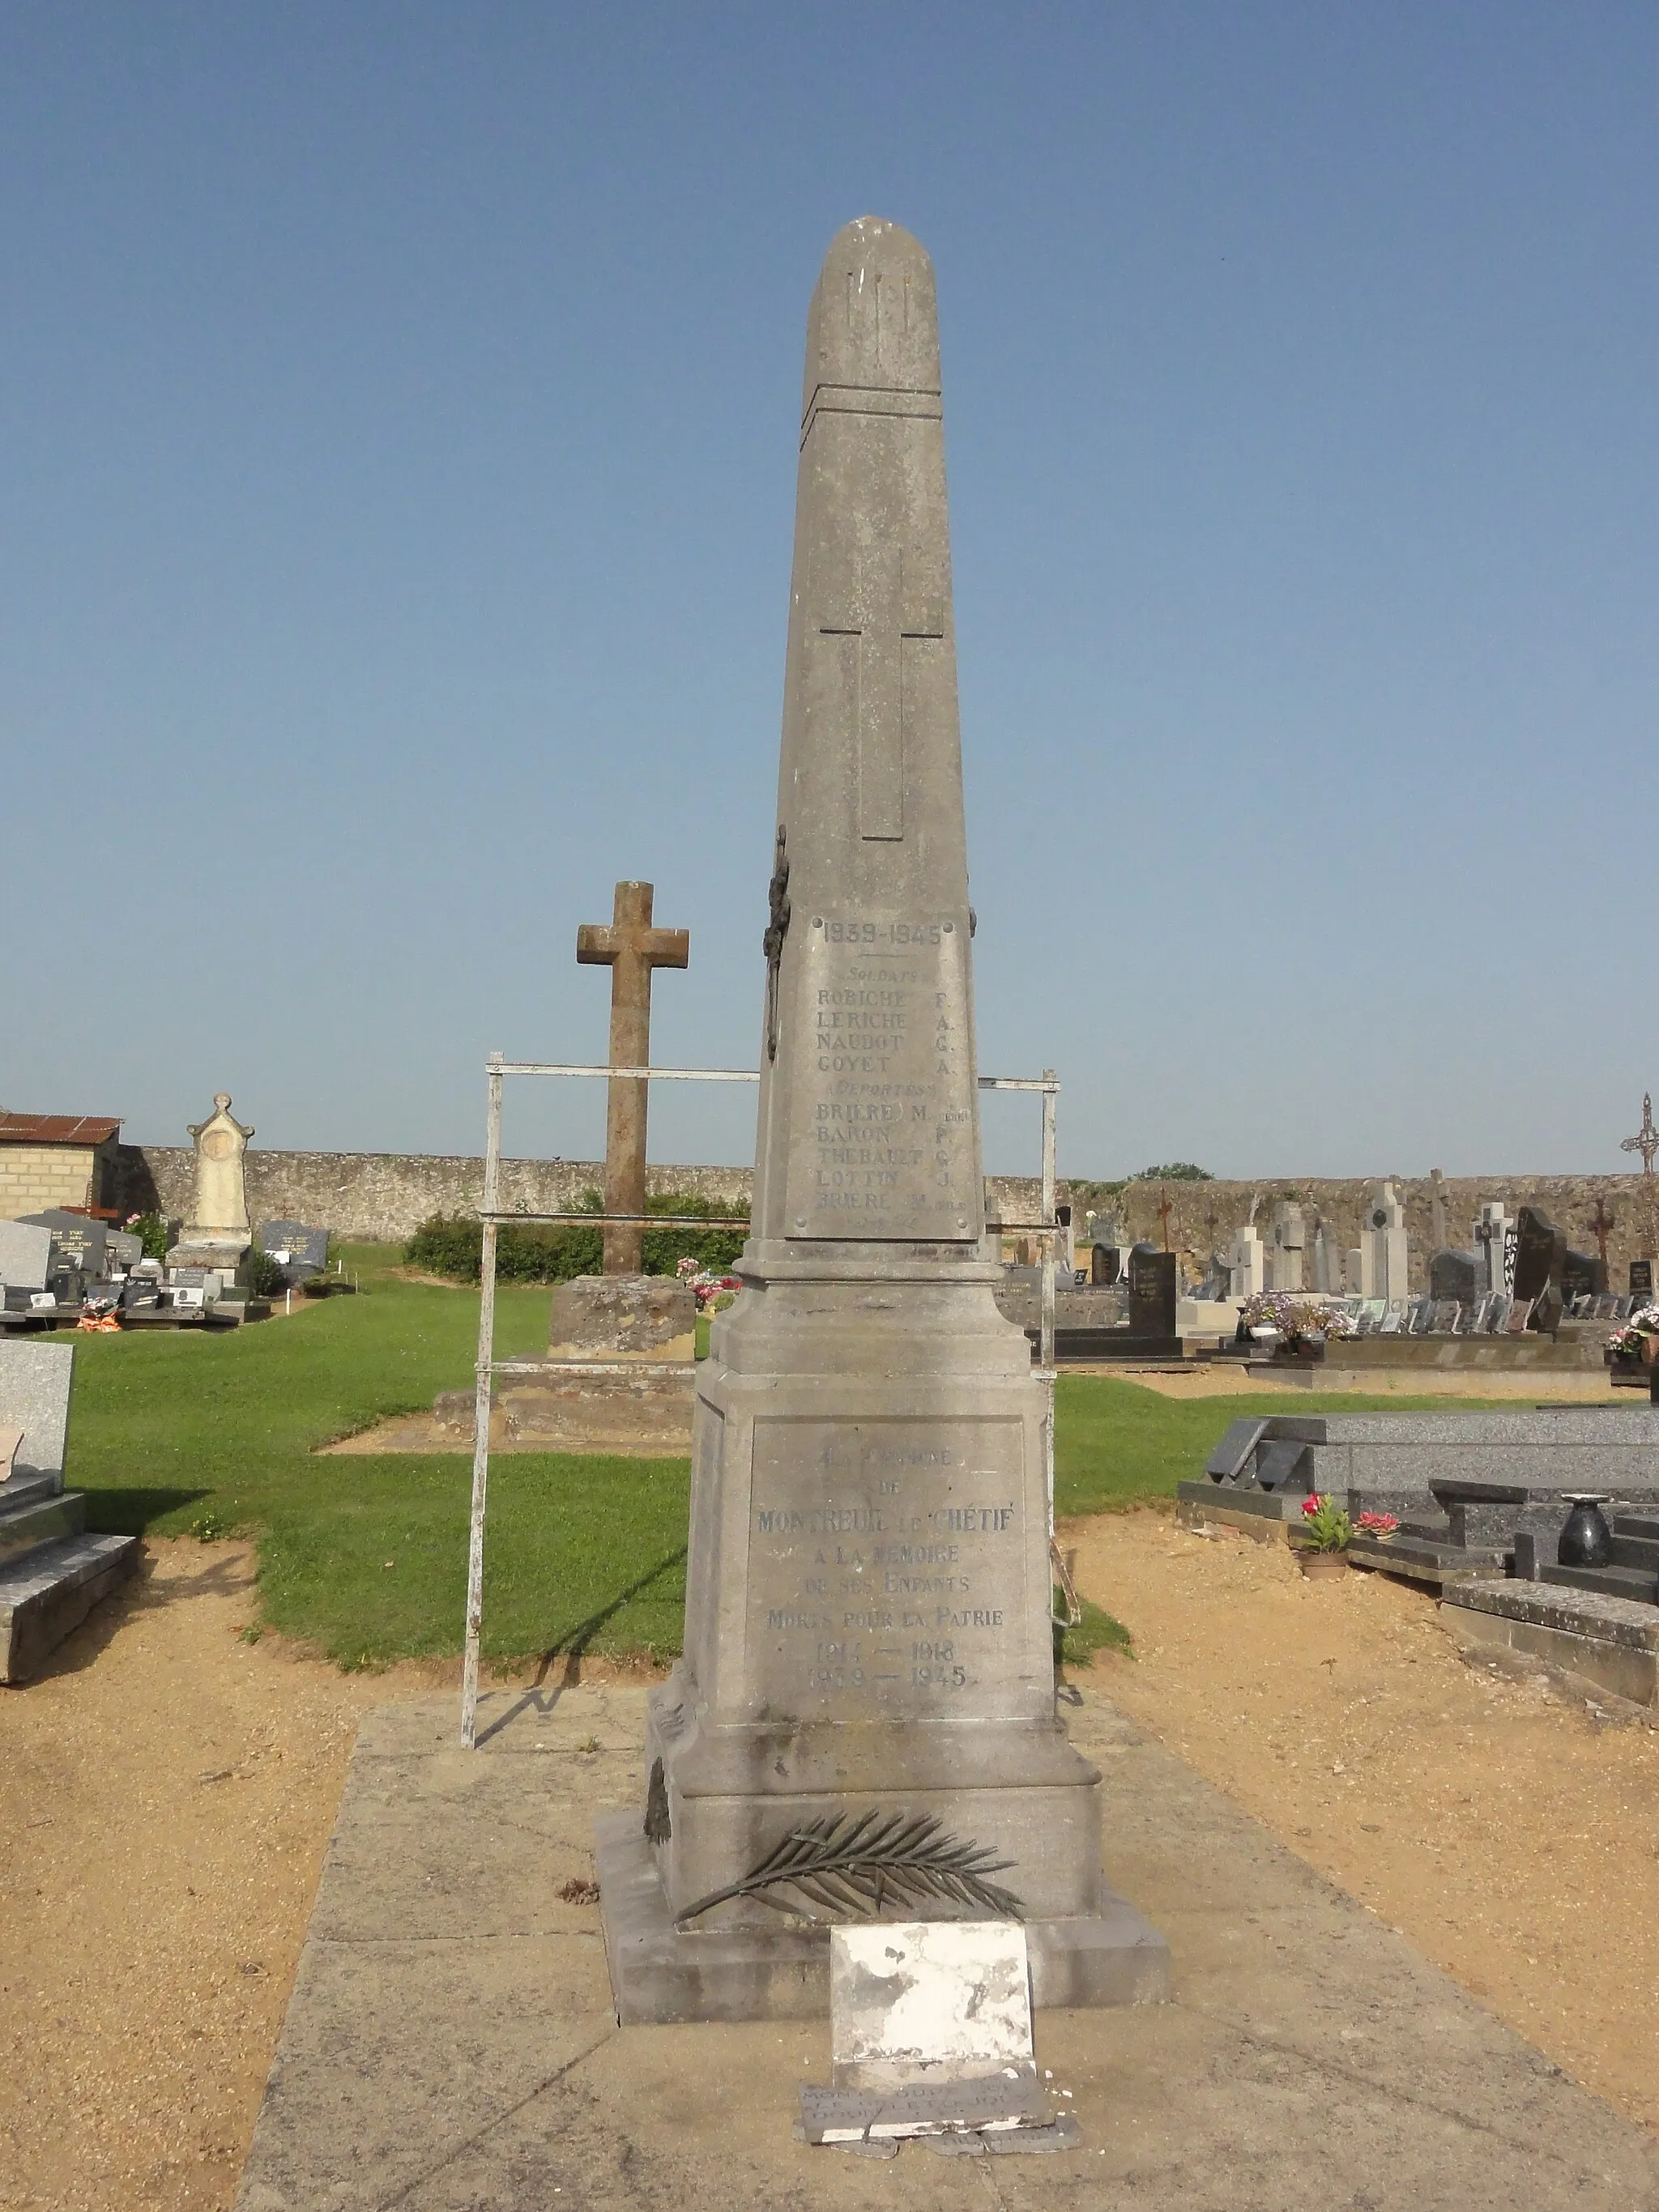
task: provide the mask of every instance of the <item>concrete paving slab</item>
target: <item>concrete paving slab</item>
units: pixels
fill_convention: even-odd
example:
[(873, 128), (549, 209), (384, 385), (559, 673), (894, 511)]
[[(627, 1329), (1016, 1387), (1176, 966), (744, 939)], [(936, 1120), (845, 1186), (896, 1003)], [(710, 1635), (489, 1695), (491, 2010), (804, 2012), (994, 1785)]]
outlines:
[[(484, 1700), (478, 1754), (453, 1753), (454, 1699), (424, 1699), (367, 1715), (240, 2198), (240, 2212), (544, 2212), (569, 2204), (588, 2212), (924, 2212), (990, 2205), (1017, 2212), (1080, 2212), (1124, 2201), (1153, 2212), (1659, 2212), (1659, 2144), (1583, 2090), (1110, 1705), (1088, 1691), (1068, 1717), (1079, 1748), (1103, 1767), (1107, 1878), (1170, 1937), (1176, 1996), (1170, 2004), (1038, 2014), (1036, 2043), (1054, 2107), (1082, 2121), (1081, 2148), (1037, 2160), (944, 2160), (915, 2144), (882, 2163), (793, 2141), (799, 2082), (830, 2080), (828, 2021), (616, 2028), (595, 1909), (563, 1906), (556, 1890), (586, 1854), (595, 1803), (636, 1788), (644, 1693), (610, 1686)], [(375, 1805), (383, 1812), (381, 1862), (404, 1856), (430, 1816), (411, 1874), (374, 1863)], [(401, 1936), (386, 1932), (394, 1898), (410, 1915)], [(615, 1732), (616, 1749), (580, 1753), (582, 1741)]]

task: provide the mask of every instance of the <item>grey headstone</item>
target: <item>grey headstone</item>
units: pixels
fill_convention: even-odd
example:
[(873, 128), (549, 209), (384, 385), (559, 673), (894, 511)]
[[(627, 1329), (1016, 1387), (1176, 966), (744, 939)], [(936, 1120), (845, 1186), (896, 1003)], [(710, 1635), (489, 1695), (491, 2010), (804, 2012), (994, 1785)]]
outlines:
[(21, 1427), (24, 1433), (13, 1468), (15, 1474), (49, 1474), (62, 1479), (66, 1449), (74, 1346), (0, 1337), (0, 1425)]
[(51, 1232), (52, 1245), (52, 1273), (71, 1269), (88, 1279), (103, 1279), (106, 1274), (108, 1224), (93, 1218), (61, 1209), (52, 1209), (21, 1218), (27, 1223), (45, 1227)]
[(48, 1227), (19, 1221), (0, 1219), (0, 1281), (9, 1288), (33, 1291), (44, 1291), (47, 1280), (52, 1235)]
[(284, 1269), (291, 1280), (298, 1282), (315, 1276), (324, 1271), (328, 1259), (329, 1231), (289, 1220), (272, 1220), (262, 1225), (258, 1237), (259, 1248), (270, 1255), (286, 1249), (289, 1255)]
[(1267, 1419), (1243, 1418), (1231, 1421), (1207, 1460), (1205, 1471), (1213, 1480), (1236, 1483), (1252, 1468), (1256, 1446), (1269, 1429)]

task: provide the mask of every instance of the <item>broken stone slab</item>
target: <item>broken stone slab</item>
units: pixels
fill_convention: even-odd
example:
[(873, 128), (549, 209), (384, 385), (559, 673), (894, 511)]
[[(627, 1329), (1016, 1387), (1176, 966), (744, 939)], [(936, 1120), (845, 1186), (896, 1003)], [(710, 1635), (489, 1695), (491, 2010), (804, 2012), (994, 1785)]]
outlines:
[(553, 1293), (550, 1320), (549, 1357), (555, 1359), (633, 1358), (690, 1361), (694, 1354), (696, 1307), (693, 1291), (677, 1278), (633, 1274), (616, 1276), (580, 1276), (557, 1285)]
[[(695, 1368), (690, 1358), (683, 1361), (520, 1362), (517, 1371), (496, 1376), (492, 1392), (492, 1442), (511, 1449), (558, 1452), (684, 1455), (690, 1449), (693, 1416)], [(476, 1412), (474, 1392), (442, 1392), (434, 1401), (434, 1422), (458, 1445), (473, 1441)]]
[(801, 2084), (799, 2138), (811, 2143), (836, 2143), (862, 2140), (898, 2139), (951, 2132), (1008, 2130), (1048, 2125), (1054, 2118), (1033, 2072), (1015, 2069), (1011, 2073), (967, 2080), (915, 2082), (881, 2091)]

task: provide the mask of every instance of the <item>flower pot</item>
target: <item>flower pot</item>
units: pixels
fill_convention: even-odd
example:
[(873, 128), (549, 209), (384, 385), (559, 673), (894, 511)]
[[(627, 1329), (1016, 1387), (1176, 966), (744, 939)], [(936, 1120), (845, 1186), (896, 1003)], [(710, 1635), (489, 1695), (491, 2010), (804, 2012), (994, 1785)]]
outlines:
[(1331, 1578), (1345, 1574), (1347, 1565), (1346, 1553), (1341, 1550), (1318, 1550), (1304, 1546), (1298, 1552), (1298, 1563), (1303, 1575), (1310, 1579)]

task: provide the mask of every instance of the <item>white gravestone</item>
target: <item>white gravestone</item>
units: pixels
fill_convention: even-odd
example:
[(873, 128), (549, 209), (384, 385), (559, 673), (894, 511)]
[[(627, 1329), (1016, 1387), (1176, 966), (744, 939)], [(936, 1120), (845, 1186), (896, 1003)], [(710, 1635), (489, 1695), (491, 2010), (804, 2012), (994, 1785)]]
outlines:
[(1237, 1231), (1228, 1261), (1231, 1297), (1246, 1299), (1266, 1290), (1266, 1256), (1261, 1238), (1254, 1227), (1247, 1224)]
[(1360, 1249), (1360, 1277), (1358, 1293), (1362, 1297), (1402, 1303), (1409, 1297), (1407, 1279), (1408, 1247), (1403, 1209), (1390, 1181), (1373, 1182), (1367, 1203)]
[(1508, 1215), (1502, 1201), (1482, 1202), (1474, 1231), (1475, 1241), (1485, 1259), (1486, 1291), (1489, 1294), (1512, 1294), (1519, 1224)]

